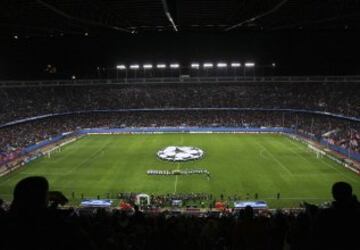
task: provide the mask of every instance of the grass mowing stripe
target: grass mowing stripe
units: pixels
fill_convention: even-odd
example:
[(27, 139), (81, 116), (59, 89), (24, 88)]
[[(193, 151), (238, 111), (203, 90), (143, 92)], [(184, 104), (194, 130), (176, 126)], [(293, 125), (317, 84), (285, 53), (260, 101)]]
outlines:
[(175, 179), (174, 190), (174, 194), (176, 194), (177, 188), (178, 177), (176, 174)]

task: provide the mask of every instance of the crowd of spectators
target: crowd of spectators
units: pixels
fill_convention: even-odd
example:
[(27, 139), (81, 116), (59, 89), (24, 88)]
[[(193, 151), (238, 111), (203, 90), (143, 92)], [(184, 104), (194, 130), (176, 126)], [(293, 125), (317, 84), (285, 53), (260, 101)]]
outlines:
[(183, 85), (179, 84), (173, 85), (156, 85), (150, 84), (141, 86), (137, 85), (111, 86), (68, 86), (46, 87), (0, 88), (0, 124), (27, 117), (52, 113), (77, 111), (82, 110), (109, 109), (138, 108), (212, 108), (226, 107), (249, 108), (286, 108), (325, 111), (359, 117), (360, 113), (360, 98), (358, 85), (350, 83), (333, 84), (297, 83), (288, 84), (278, 83), (256, 83), (240, 84), (228, 85)]
[(61, 133), (74, 131), (81, 129), (98, 127), (109, 128), (134, 127), (186, 126), (196, 126), (215, 127), (219, 126), (234, 127), (280, 127), (295, 128), (300, 131), (311, 135), (319, 139), (322, 138), (331, 143), (356, 152), (360, 152), (360, 124), (355, 122), (333, 118), (326, 116), (287, 112), (261, 111), (171, 111), (164, 112), (159, 111), (155, 112), (136, 112), (92, 113), (61, 116), (34, 121), (6, 127), (0, 129), (0, 160), (27, 146), (52, 137)]
[(111, 250), (120, 249), (126, 250), (141, 249), (186, 249), (209, 250), (230, 249), (234, 250), (243, 249), (356, 249), (358, 233), (356, 229), (360, 222), (360, 204), (357, 199), (352, 193), (352, 187), (344, 182), (338, 182), (333, 185), (332, 190), (334, 200), (328, 208), (321, 208), (307, 203), (305, 209), (299, 212), (280, 210), (275, 212), (264, 210), (255, 210), (249, 206), (244, 209), (219, 213), (205, 213), (198, 215), (172, 213), (170, 210), (155, 214), (142, 212), (136, 205), (131, 213), (116, 209), (111, 211), (100, 209), (94, 210), (90, 213), (72, 208), (59, 210), (56, 204), (62, 204), (64, 199), (53, 195), (49, 191), (49, 185), (44, 177), (28, 177), (19, 182), (14, 190), (14, 199), (9, 209), (1, 209), (0, 222), (1, 247), (6, 250), (15, 249), (93, 249)]
[[(360, 117), (360, 100), (359, 89), (355, 84), (349, 83), (334, 84), (304, 83), (240, 83), (238, 84), (206, 84), (196, 85), (178, 84), (174, 85), (164, 84), (125, 85), (75, 86), (0, 88), (0, 125), (16, 120), (41, 115), (76, 111), (152, 108), (234, 108), (301, 109), (332, 112), (346, 116)], [(0, 161), (24, 147), (49, 138), (62, 132), (73, 131), (79, 128), (102, 127), (149, 126), (233, 126), (245, 127), (277, 126), (298, 128), (319, 138), (324, 134), (329, 133), (324, 138), (330, 143), (356, 152), (360, 151), (360, 135), (359, 124), (338, 119), (333, 119), (322, 116), (315, 116), (298, 113), (270, 112), (228, 112), (224, 111), (212, 112), (170, 112), (102, 113), (71, 115), (25, 123), (0, 129)]]
[[(155, 208), (170, 207), (172, 206), (172, 201), (175, 200), (180, 200), (185, 203), (196, 203), (200, 202), (209, 201), (213, 199), (213, 195), (212, 194), (202, 193), (180, 193), (176, 194), (172, 193), (162, 195), (158, 194), (157, 195), (151, 194), (150, 196), (150, 200), (151, 208)], [(116, 197), (130, 204), (134, 204), (134, 203), (136, 199), (137, 193), (119, 193)]]

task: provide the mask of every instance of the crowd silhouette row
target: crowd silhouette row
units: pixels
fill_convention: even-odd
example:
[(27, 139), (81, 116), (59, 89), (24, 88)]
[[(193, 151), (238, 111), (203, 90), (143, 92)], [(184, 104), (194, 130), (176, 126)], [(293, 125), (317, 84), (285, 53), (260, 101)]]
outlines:
[(67, 199), (58, 192), (49, 192), (49, 185), (46, 179), (42, 177), (27, 177), (19, 182), (14, 189), (14, 198), (10, 206), (6, 209), (0, 202), (0, 234), (2, 238), (0, 247), (5, 250), (26, 248), (27, 249), (104, 249), (130, 249), (205, 249), (314, 249), (356, 249), (358, 244), (357, 231), (360, 221), (360, 205), (349, 184), (344, 182), (338, 182), (333, 185), (332, 192), (334, 200), (328, 208), (321, 208), (308, 203), (303, 211), (297, 212), (255, 210), (250, 207), (231, 213), (204, 214), (200, 216), (184, 215), (165, 212), (154, 214), (142, 213), (136, 205), (132, 212), (117, 210), (108, 211), (103, 209), (93, 209), (91, 213), (73, 208), (59, 209), (59, 204), (64, 204)]

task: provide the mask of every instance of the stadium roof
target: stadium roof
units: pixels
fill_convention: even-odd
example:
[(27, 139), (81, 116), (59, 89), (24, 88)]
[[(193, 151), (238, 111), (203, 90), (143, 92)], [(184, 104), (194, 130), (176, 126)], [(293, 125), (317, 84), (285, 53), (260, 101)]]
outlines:
[(101, 32), (121, 32), (125, 33), (158, 32), (201, 32), (205, 31), (218, 32), (235, 32), (244, 30), (265, 31), (292, 30), (302, 29), (311, 30), (329, 30), (360, 29), (360, 1), (352, 0), (305, 0), (301, 1), (295, 0), (50, 0), (3, 0), (0, 4), (0, 36), (48, 36), (83, 35), (95, 35)]

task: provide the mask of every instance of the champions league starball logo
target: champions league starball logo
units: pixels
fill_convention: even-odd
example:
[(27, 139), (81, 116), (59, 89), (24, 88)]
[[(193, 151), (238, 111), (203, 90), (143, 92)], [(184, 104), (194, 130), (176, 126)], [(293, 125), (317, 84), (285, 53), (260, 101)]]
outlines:
[(161, 159), (164, 160), (177, 162), (184, 161), (196, 160), (202, 158), (204, 154), (203, 150), (200, 149), (195, 147), (187, 146), (169, 146), (157, 152), (157, 156)]

